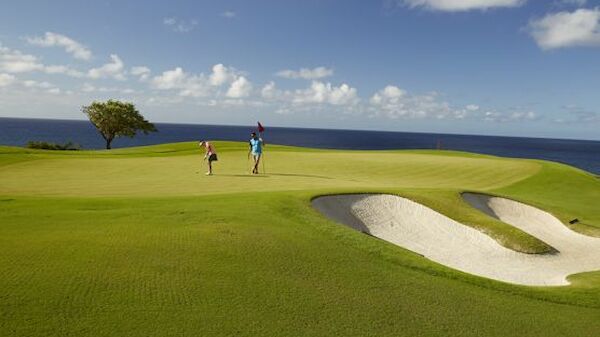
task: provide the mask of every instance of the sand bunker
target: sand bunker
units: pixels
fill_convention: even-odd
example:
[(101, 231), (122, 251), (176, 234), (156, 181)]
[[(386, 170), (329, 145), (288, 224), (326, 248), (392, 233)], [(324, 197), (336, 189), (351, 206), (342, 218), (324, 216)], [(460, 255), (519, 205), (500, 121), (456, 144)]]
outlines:
[(507, 199), (478, 194), (467, 193), (462, 196), (468, 203), (487, 214), (537, 237), (557, 249), (558, 253), (540, 255), (520, 253), (504, 247), (488, 236), (473, 228), (459, 223), (427, 207), (408, 199), (390, 195), (359, 194), (347, 195), (324, 196), (313, 199), (313, 206), (327, 216), (352, 228), (369, 234), (420, 254), (431, 260), (465, 272), (506, 282), (527, 285), (568, 285), (566, 277), (571, 274), (589, 271), (600, 270), (600, 238), (593, 238), (571, 231), (551, 214), (525, 204)]

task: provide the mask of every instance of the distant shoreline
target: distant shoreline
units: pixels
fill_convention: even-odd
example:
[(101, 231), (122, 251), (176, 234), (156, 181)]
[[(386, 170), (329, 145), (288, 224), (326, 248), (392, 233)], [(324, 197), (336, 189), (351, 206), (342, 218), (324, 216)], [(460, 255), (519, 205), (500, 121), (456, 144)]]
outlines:
[[(413, 134), (439, 135), (442, 136), (464, 136), (469, 137), (473, 136), (480, 137), (505, 138), (526, 139), (541, 139), (548, 140), (571, 141), (596, 142), (600, 143), (600, 139), (567, 138), (555, 137), (542, 137), (540, 136), (524, 137), (505, 135), (489, 135), (473, 133), (454, 133), (418, 131), (395, 131), (375, 129), (358, 129), (336, 128), (297, 127), (293, 126), (287, 126), (275, 125), (268, 128), (281, 129), (316, 130), (323, 131), (339, 131), (362, 132), (392, 133)], [(153, 124), (160, 125), (189, 126), (233, 127), (255, 128), (255, 125), (220, 124), (181, 123), (169, 122), (160, 122), (160, 121)], [(0, 117), (0, 121), (4, 119), (7, 120), (21, 120), (44, 121), (81, 122), (90, 123), (85, 119), (43, 118), (18, 117)]]

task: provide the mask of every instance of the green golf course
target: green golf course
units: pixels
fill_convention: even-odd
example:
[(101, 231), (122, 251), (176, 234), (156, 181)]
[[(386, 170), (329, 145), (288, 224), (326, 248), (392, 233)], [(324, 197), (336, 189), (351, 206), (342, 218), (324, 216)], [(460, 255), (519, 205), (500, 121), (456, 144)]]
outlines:
[(510, 249), (531, 254), (552, 254), (554, 249), (543, 241), (470, 207), (461, 197), (462, 191), (480, 192), (514, 199), (550, 212), (575, 231), (600, 238), (600, 179), (587, 172), (562, 164), (538, 160), (504, 158), (461, 152), (425, 150), (371, 151), (322, 150), (274, 145), (266, 146), (265, 174), (251, 175), (246, 142), (213, 142), (219, 154), (214, 176), (205, 176), (204, 152), (193, 142), (99, 151), (52, 151), (0, 146), (0, 336), (599, 336), (600, 327), (600, 271), (570, 276), (571, 285), (558, 287), (524, 287), (466, 274), (431, 261), (415, 253), (335, 223), (311, 207), (311, 199), (321, 195), (345, 193), (388, 193), (410, 198), (464, 224), (480, 230)]

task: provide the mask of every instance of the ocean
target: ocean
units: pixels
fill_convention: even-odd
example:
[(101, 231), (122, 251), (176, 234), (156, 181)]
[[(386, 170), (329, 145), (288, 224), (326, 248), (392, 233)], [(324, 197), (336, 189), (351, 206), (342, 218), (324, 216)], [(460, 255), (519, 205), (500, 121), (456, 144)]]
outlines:
[[(488, 136), (424, 133), (321, 129), (272, 127), (266, 126), (264, 137), (267, 143), (317, 148), (371, 150), (402, 149), (436, 149), (439, 145), (442, 149), (464, 151), (508, 157), (543, 159), (569, 164), (600, 176), (600, 141)], [(0, 145), (23, 146), (29, 141), (43, 141), (59, 143), (73, 142), (85, 149), (100, 149), (104, 147), (104, 141), (91, 124), (87, 121), (38, 119), (0, 118)], [(139, 135), (133, 138), (118, 138), (111, 145), (115, 148), (199, 140), (203, 139), (218, 140), (247, 141), (250, 132), (255, 130), (255, 126), (234, 126), (156, 123), (159, 132), (148, 135)]]

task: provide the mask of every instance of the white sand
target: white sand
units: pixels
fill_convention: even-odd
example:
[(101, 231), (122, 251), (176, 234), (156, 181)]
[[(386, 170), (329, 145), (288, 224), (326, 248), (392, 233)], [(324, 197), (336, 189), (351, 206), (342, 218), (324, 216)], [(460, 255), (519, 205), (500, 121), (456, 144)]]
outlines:
[(488, 214), (537, 237), (557, 249), (559, 253), (538, 255), (520, 253), (504, 247), (485, 234), (471, 227), (459, 223), (427, 207), (407, 199), (392, 195), (354, 194), (350, 195), (322, 196), (313, 200), (313, 206), (327, 216), (350, 227), (369, 234), (420, 254), (431, 260), (465, 272), (506, 282), (527, 285), (568, 285), (566, 277), (571, 274), (589, 271), (600, 270), (600, 238), (593, 238), (571, 231), (551, 214), (521, 203), (507, 199), (477, 194), (464, 194), (465, 201)]

